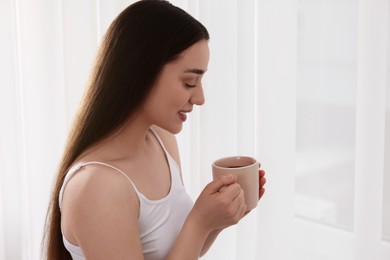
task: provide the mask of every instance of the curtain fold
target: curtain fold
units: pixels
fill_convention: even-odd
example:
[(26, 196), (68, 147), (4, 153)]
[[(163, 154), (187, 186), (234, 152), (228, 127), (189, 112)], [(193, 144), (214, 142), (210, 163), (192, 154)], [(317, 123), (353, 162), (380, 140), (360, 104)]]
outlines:
[(382, 255), (381, 243), (382, 238), (383, 196), (384, 153), (385, 135), (386, 89), (388, 83), (388, 51), (389, 45), (387, 24), (389, 24), (389, 6), (387, 0), (359, 0), (359, 18), (358, 25), (359, 31), (358, 52), (357, 108), (356, 131), (355, 192), (354, 229), (355, 240), (354, 259), (361, 260), (370, 258), (381, 259)]
[(0, 44), (1, 59), (0, 60), (1, 85), (0, 90), (0, 119), (1, 123), (0, 134), (0, 151), (1, 161), (0, 165), (1, 195), (2, 202), (1, 203), (0, 213), (2, 220), (0, 233), (3, 238), (0, 248), (4, 259), (10, 258), (19, 259), (25, 254), (23, 249), (26, 245), (26, 237), (22, 227), (26, 226), (24, 222), (23, 197), (24, 192), (22, 188), (23, 150), (22, 142), (21, 111), (20, 93), (18, 71), (18, 59), (16, 5), (13, 1), (2, 1), (0, 10), (1, 14), (0, 32), (3, 37)]
[[(256, 49), (257, 53), (256, 74), (256, 115), (254, 119), (256, 123), (255, 129), (256, 149), (257, 156), (262, 162), (267, 174), (266, 194), (258, 210), (258, 218), (256, 259), (290, 259), (294, 254), (294, 172), (295, 138), (295, 108), (297, 37), (297, 1), (258, 1), (257, 6), (257, 36)], [(276, 250), (274, 246), (262, 246), (267, 244), (275, 244), (280, 249)]]

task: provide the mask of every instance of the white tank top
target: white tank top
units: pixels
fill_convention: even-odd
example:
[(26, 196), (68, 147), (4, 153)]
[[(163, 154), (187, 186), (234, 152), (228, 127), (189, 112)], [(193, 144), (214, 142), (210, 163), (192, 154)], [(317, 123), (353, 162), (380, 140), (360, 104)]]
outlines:
[[(100, 162), (90, 162), (77, 164), (69, 170), (66, 176), (59, 195), (59, 204), (61, 208), (63, 194), (65, 186), (72, 176), (77, 173), (79, 169), (91, 164), (97, 164), (114, 169), (125, 176), (133, 187), (139, 199), (140, 204), (138, 221), (140, 232), (140, 239), (145, 260), (154, 260), (165, 259), (169, 251), (177, 237), (187, 216), (193, 205), (193, 202), (187, 193), (182, 183), (180, 176), (180, 168), (176, 162), (167, 151), (158, 135), (151, 129), (152, 132), (159, 142), (166, 155), (168, 161), (171, 177), (171, 188), (167, 196), (158, 200), (150, 200), (138, 191), (136, 187), (129, 177), (121, 170), (111, 165)], [(71, 255), (74, 260), (85, 260), (81, 247), (71, 244), (63, 235), (63, 243)]]

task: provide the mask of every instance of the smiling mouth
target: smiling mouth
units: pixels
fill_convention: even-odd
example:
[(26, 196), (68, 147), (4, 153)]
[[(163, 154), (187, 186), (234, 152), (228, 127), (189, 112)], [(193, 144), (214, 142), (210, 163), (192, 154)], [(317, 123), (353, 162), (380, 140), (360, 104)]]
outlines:
[(178, 113), (180, 118), (183, 122), (186, 121), (187, 117), (187, 112), (182, 111), (178, 111), (180, 112)]

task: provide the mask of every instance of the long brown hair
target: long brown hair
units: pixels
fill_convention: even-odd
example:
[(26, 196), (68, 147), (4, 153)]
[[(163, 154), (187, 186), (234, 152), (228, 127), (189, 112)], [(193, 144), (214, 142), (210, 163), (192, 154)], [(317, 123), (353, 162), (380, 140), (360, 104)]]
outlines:
[(204, 39), (209, 40), (209, 34), (203, 25), (183, 10), (170, 4), (169, 2), (160, 0), (142, 0), (131, 5), (121, 12), (110, 26), (100, 46), (87, 88), (77, 115), (74, 121), (60, 165), (50, 201), (46, 218), (45, 233), (43, 241), (43, 257), (47, 259), (72, 259), (65, 247), (62, 240), (61, 225), (61, 215), (59, 207), (59, 192), (67, 172), (76, 159), (90, 147), (118, 129), (136, 112), (147, 96), (151, 89), (156, 78), (165, 64), (176, 59), (180, 53), (198, 41)]

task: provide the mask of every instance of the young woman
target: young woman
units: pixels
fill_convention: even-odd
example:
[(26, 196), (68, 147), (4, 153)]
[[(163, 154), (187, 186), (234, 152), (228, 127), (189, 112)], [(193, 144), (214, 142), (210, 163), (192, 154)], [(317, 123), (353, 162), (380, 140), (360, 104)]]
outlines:
[[(165, 1), (146, 0), (137, 2), (126, 9), (116, 18), (108, 30), (100, 48), (81, 107), (74, 123), (60, 167), (48, 212), (45, 240), (45, 258), (54, 259), (197, 259), (206, 252), (221, 230), (238, 222), (247, 213), (243, 193), (234, 176), (227, 176), (211, 182), (204, 189), (194, 204), (184, 189), (181, 175), (179, 154), (174, 134), (178, 133), (194, 105), (201, 105), (205, 102), (202, 87), (202, 76), (206, 72), (209, 60), (208, 33), (205, 27), (187, 13)], [(264, 170), (259, 173), (260, 186), (259, 197), (264, 193)]]

